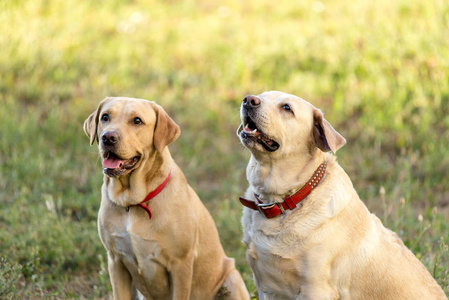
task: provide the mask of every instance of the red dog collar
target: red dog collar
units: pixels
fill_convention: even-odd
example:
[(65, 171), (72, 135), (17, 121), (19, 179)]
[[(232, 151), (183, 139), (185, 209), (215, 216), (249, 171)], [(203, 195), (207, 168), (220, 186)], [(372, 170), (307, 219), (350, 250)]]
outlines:
[(283, 198), (283, 202), (269, 203), (266, 204), (261, 201), (255, 193), (256, 201), (249, 200), (239, 197), (240, 202), (245, 206), (254, 210), (258, 210), (267, 218), (272, 218), (284, 214), (286, 209), (292, 210), (296, 208), (296, 205), (309, 195), (313, 189), (317, 186), (323, 177), (325, 173), (326, 167), (326, 162), (323, 162), (317, 169), (310, 180), (300, 189), (292, 195)]
[[(168, 175), (162, 184), (161, 184), (154, 190), (149, 193), (142, 202), (136, 205), (132, 205), (135, 206), (139, 206), (143, 208), (148, 214), (150, 219), (152, 218), (152, 214), (150, 210), (147, 205), (143, 204), (158, 195), (164, 188), (167, 184), (171, 175), (171, 171), (169, 171)], [(127, 208), (127, 211), (129, 211), (129, 205)]]

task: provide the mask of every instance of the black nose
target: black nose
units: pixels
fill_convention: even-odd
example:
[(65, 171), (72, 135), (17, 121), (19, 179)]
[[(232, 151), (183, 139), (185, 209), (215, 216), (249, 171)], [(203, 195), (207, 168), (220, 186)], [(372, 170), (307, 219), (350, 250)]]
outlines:
[(248, 95), (244, 97), (243, 101), (243, 105), (244, 107), (249, 109), (250, 108), (255, 108), (259, 106), (260, 104), (261, 103), (259, 98), (255, 96), (251, 95)]
[(119, 138), (119, 136), (117, 132), (115, 131), (108, 131), (104, 133), (101, 138), (103, 143), (106, 145), (112, 145), (118, 142)]

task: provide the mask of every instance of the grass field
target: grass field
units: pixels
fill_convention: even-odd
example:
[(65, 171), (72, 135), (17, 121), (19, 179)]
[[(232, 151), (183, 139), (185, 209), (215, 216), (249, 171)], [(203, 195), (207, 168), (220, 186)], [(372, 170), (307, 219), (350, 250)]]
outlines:
[(101, 166), (95, 147), (91, 147), (82, 129), (83, 121), (105, 96), (126, 96), (157, 100), (181, 126), (182, 136), (170, 146), (172, 154), (215, 219), (227, 254), (234, 257), (252, 295), (256, 296), (249, 267), (245, 261), (241, 237), (239, 196), (246, 190), (245, 167), (250, 154), (240, 146), (235, 133), (239, 123), (238, 108), (245, 94), (258, 94), (266, 90), (280, 90), (300, 96), (323, 110), (327, 118), (348, 142), (337, 154), (340, 163), (352, 179), (356, 189), (369, 208), (381, 218), (386, 226), (397, 232), (449, 294), (449, 208), (449, 2), (441, 0), (417, 1), (398, 0), (272, 1), (265, 0), (229, 1), (149, 1), (2, 0), (0, 8), (0, 298), (107, 298), (111, 291), (106, 266), (106, 253), (98, 237), (96, 223), (102, 177)]

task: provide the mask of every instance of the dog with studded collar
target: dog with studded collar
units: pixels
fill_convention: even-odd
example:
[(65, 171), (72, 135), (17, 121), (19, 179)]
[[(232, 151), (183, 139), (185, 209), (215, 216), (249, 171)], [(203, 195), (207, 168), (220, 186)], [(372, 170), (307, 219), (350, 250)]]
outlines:
[(334, 129), (319, 110), (301, 98), (281, 92), (271, 91), (257, 96), (249, 95), (244, 98), (241, 108), (241, 124), (237, 132), (241, 142), (251, 153), (246, 173), (249, 185), (245, 195), (239, 199), (244, 206), (242, 215), (243, 239), (247, 249), (246, 255), (253, 272), (260, 299), (269, 300), (298, 299), (395, 299), (447, 299), (443, 291), (426, 269), (395, 233), (385, 228), (377, 217), (370, 213), (355, 191), (349, 177), (337, 162), (334, 153), (346, 143), (345, 139)]

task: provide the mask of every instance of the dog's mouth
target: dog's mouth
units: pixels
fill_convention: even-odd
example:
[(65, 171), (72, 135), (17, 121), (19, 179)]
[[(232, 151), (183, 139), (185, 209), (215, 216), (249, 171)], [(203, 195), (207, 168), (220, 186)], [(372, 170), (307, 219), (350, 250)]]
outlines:
[(244, 120), (243, 125), (243, 129), (240, 134), (243, 140), (251, 140), (255, 142), (260, 144), (266, 151), (271, 152), (276, 151), (280, 145), (274, 140), (269, 137), (263, 132), (259, 129), (257, 127), (254, 121), (248, 116)]
[(103, 173), (108, 176), (115, 177), (125, 175), (131, 171), (136, 165), (139, 161), (141, 157), (139, 156), (135, 156), (130, 159), (125, 159), (121, 158), (116, 154), (110, 151), (104, 154), (103, 165), (104, 168)]

